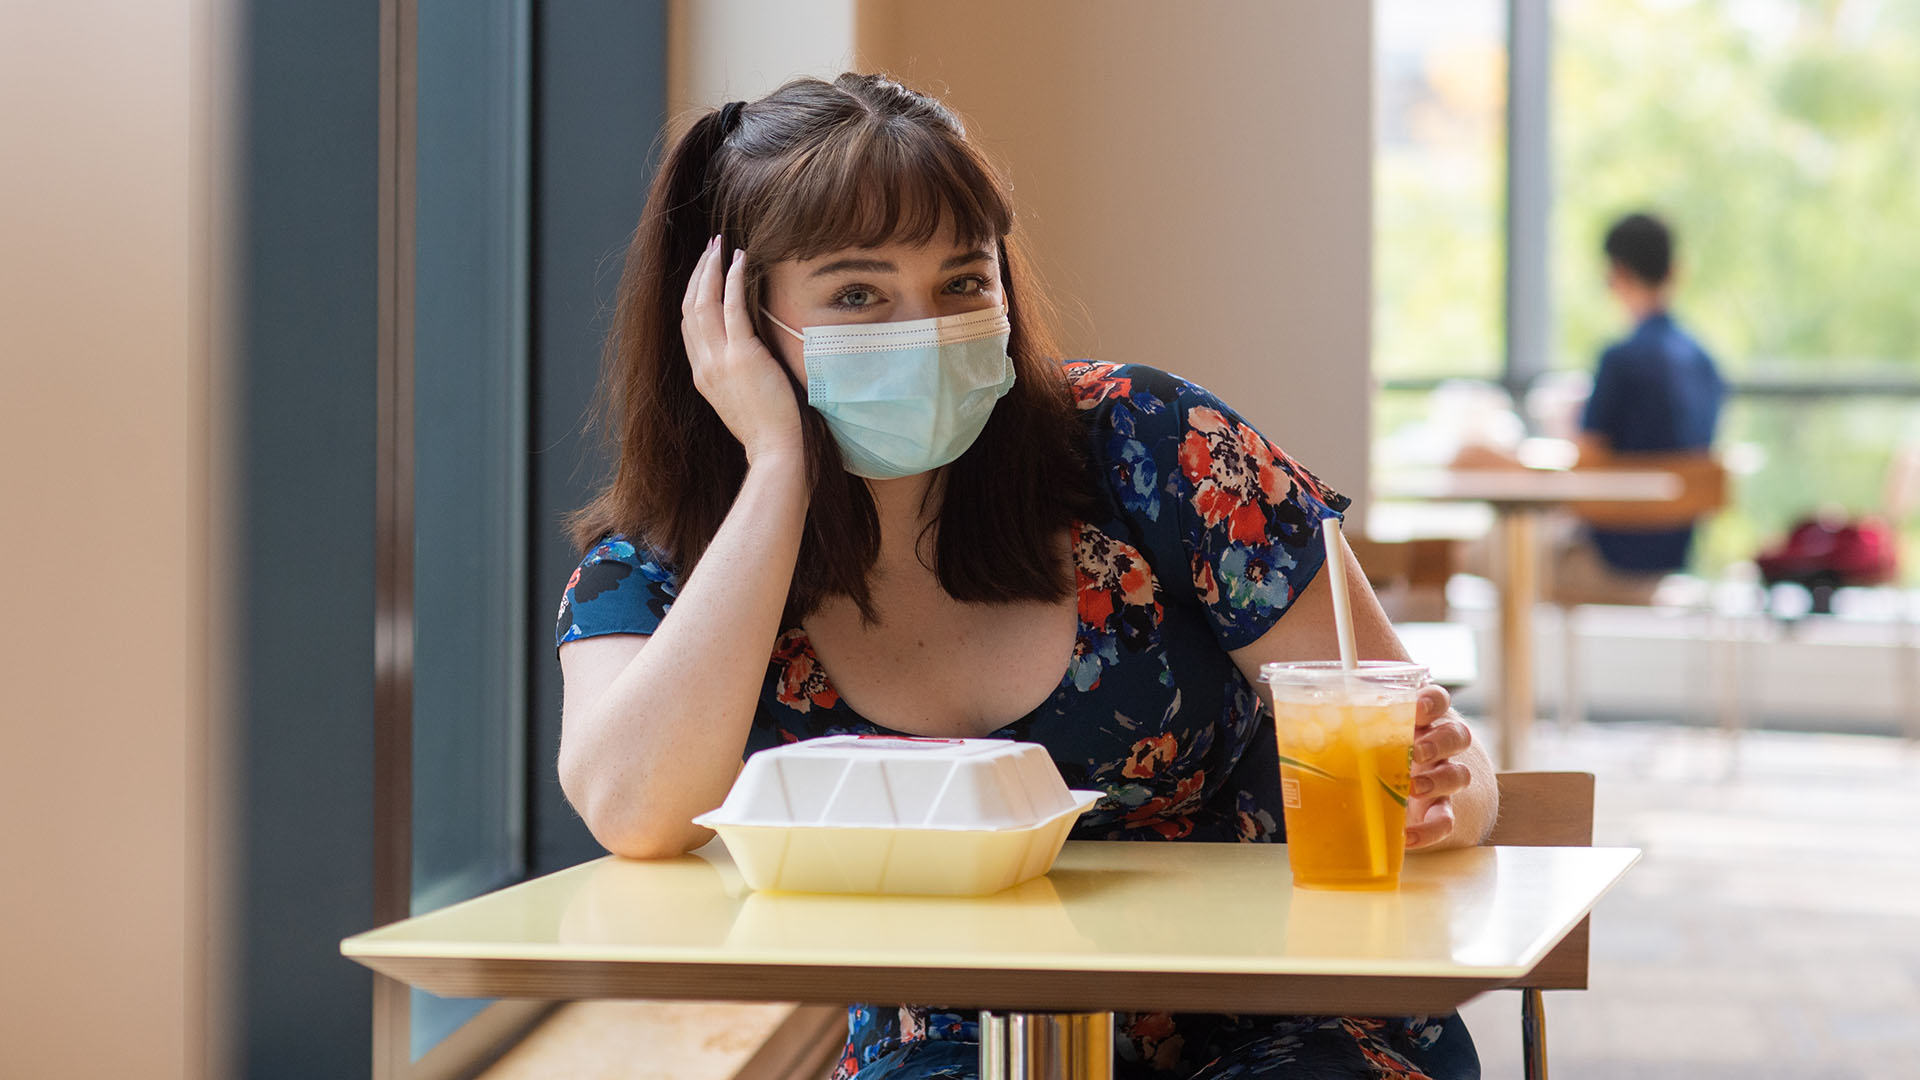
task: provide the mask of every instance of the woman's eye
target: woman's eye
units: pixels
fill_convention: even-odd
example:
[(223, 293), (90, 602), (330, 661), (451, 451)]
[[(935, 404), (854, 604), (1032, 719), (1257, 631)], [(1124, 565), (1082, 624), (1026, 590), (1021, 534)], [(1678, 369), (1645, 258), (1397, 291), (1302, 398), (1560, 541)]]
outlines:
[(835, 294), (830, 302), (830, 306), (845, 309), (853, 309), (871, 306), (877, 299), (874, 290), (863, 287), (850, 287)]
[(988, 283), (983, 277), (976, 275), (967, 275), (950, 282), (947, 290), (951, 293), (963, 295), (971, 295), (984, 291)]

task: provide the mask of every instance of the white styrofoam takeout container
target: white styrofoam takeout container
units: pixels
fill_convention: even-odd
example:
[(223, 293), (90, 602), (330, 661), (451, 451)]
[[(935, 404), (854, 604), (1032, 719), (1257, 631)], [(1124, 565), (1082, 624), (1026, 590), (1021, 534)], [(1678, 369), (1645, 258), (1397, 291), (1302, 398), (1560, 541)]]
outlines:
[(719, 833), (749, 887), (785, 891), (983, 896), (1039, 877), (1049, 870), (1076, 819), (1102, 797), (1101, 791), (1069, 791), (1043, 746), (997, 739), (940, 739), (879, 735), (827, 736), (758, 752), (747, 761), (722, 807), (692, 820)]

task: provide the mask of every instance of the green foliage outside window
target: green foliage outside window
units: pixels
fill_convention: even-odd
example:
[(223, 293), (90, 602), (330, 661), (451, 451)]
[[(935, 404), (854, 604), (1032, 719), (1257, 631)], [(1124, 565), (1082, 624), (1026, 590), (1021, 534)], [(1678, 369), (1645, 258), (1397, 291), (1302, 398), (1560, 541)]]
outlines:
[[(1920, 101), (1920, 2), (1844, 3), (1833, 0), (1563, 0), (1554, 7), (1552, 260), (1556, 367), (1588, 367), (1601, 347), (1624, 328), (1604, 289), (1599, 243), (1606, 226), (1621, 212), (1648, 207), (1668, 219), (1679, 233), (1676, 312), (1734, 379), (1920, 377)], [(1765, 451), (1763, 468), (1739, 481), (1736, 507), (1716, 520), (1697, 544), (1696, 561), (1708, 573), (1752, 553), (1822, 503), (1859, 513), (1881, 511), (1889, 466), (1900, 445), (1915, 438), (1920, 397), (1739, 400), (1724, 416), (1721, 443), (1750, 442)]]
[[(1605, 290), (1600, 238), (1619, 214), (1645, 208), (1666, 217), (1679, 232), (1677, 313), (1735, 380), (1920, 379), (1920, 0), (1559, 0), (1553, 7), (1551, 290), (1551, 366), (1584, 370), (1627, 326)], [(1504, 4), (1452, 2), (1444, 24), (1422, 0), (1379, 0), (1379, 124), (1375, 187), (1375, 371), (1382, 379), (1450, 375), (1497, 377), (1501, 363), (1504, 202)], [(1717, 518), (1696, 547), (1697, 569), (1711, 574), (1780, 535), (1794, 519), (1825, 503), (1859, 514), (1881, 511), (1892, 457), (1905, 445), (1920, 445), (1920, 396), (1738, 398), (1723, 415), (1722, 446), (1750, 442), (1765, 454), (1762, 468), (1738, 482), (1735, 506)], [(1906, 524), (1909, 575), (1920, 568), (1920, 519)]]
[(1734, 377), (1840, 377), (1889, 369), (1920, 375), (1920, 2), (1843, 3), (1832, 0), (1563, 0), (1554, 6), (1553, 237), (1556, 366), (1584, 367), (1621, 325), (1603, 289), (1600, 238), (1611, 219), (1628, 210), (1651, 207), (1679, 232), (1679, 310)]

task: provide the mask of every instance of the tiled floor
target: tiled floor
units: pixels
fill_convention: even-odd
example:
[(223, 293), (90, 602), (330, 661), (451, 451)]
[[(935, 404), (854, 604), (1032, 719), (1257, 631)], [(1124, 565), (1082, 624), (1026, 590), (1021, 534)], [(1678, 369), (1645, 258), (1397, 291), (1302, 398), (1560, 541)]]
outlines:
[[(1634, 1078), (1920, 1078), (1920, 783), (1920, 749), (1890, 738), (1757, 731), (1741, 736), (1736, 758), (1715, 731), (1649, 724), (1580, 726), (1564, 734), (1543, 726), (1532, 767), (1591, 770), (1599, 776), (1595, 843), (1641, 847), (1644, 859), (1595, 911), (1590, 991), (1547, 994), (1550, 1061), (1555, 1080)], [(1518, 994), (1492, 994), (1464, 1008), (1489, 1077), (1519, 1077)]]

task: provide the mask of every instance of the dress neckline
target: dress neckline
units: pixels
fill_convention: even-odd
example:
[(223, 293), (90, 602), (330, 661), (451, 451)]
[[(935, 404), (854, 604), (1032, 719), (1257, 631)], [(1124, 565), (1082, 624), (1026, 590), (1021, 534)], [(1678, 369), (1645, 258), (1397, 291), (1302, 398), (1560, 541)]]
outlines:
[[(1074, 581), (1075, 633), (1063, 673), (1048, 696), (1021, 718), (978, 738), (1000, 738), (1030, 726), (1041, 712), (1056, 700), (1073, 682), (1080, 643), (1088, 626), (1084, 591), (1079, 586), (1080, 575), (1079, 554), (1087, 524), (1076, 519), (1069, 522), (1072, 542), (1070, 557), (1073, 563)], [(797, 645), (827, 689), (834, 693), (835, 702), (828, 711), (839, 712), (881, 733), (906, 737), (926, 737), (915, 733), (890, 728), (860, 714), (837, 689), (830, 674), (816, 652), (804, 627), (796, 625), (786, 632), (798, 635)]]

